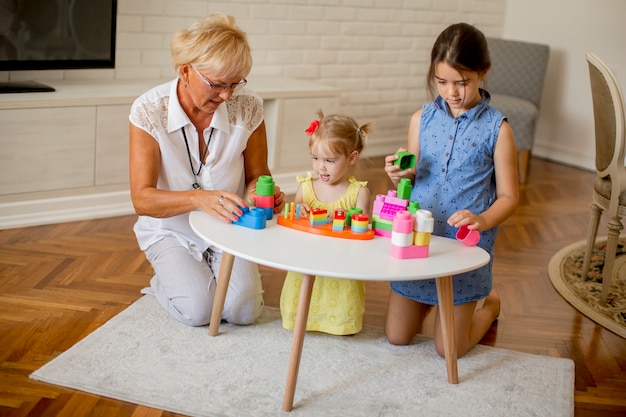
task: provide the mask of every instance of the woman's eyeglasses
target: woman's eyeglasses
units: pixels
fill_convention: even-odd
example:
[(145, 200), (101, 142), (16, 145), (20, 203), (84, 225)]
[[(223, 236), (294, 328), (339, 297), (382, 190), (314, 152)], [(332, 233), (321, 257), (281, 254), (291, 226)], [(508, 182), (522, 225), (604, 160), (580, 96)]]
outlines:
[(204, 82), (211, 87), (211, 89), (217, 92), (234, 91), (243, 86), (247, 84), (247, 80), (245, 79), (237, 83), (234, 83), (230, 85), (216, 84), (211, 81), (204, 75), (199, 71), (192, 65), (191, 66)]

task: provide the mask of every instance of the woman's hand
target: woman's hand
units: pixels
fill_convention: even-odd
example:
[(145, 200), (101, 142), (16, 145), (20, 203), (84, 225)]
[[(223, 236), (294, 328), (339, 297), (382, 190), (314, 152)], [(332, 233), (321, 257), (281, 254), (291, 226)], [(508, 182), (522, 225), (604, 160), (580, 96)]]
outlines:
[(214, 190), (208, 191), (200, 190), (195, 198), (200, 209), (228, 223), (238, 220), (243, 213), (241, 208), (246, 206), (245, 202), (237, 194), (223, 190)]
[(275, 186), (274, 203), (274, 213), (279, 213), (284, 209), (285, 203), (285, 196), (283, 192), (281, 191), (279, 186)]

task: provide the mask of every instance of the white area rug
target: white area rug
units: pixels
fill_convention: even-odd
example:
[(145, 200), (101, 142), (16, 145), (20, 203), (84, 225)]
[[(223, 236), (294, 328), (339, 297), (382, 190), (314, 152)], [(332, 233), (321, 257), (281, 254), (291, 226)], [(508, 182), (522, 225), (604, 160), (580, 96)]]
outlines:
[(479, 345), (458, 362), (460, 384), (448, 384), (445, 363), (436, 353), (431, 339), (417, 338), (414, 345), (402, 347), (390, 345), (378, 327), (367, 327), (355, 337), (345, 337), (308, 333), (305, 340), (293, 411), (289, 414), (281, 411), (292, 333), (281, 328), (278, 309), (266, 308), (256, 324), (242, 327), (223, 324), (217, 337), (208, 336), (208, 327), (189, 328), (171, 319), (151, 296), (146, 295), (77, 344), (32, 374), (31, 378), (87, 392), (192, 416), (386, 416), (574, 416), (574, 363), (570, 360), (522, 353)]

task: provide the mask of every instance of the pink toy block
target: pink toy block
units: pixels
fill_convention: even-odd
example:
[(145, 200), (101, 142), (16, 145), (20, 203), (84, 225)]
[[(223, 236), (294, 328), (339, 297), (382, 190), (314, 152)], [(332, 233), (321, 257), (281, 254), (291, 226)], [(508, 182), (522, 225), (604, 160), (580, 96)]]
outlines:
[(406, 211), (398, 211), (395, 216), (393, 220), (392, 232), (396, 232), (406, 234), (412, 234), (414, 226), (415, 221), (413, 216), (410, 212)]
[(381, 194), (377, 194), (373, 203), (372, 212), (372, 214), (378, 216), (384, 204), (385, 199), (385, 195)]
[(385, 220), (380, 219), (377, 215), (372, 215), (372, 230), (374, 230), (375, 234), (381, 236), (390, 238), (393, 225), (391, 221)]
[(405, 199), (397, 198), (397, 190), (389, 190), (386, 196), (381, 194), (377, 195), (373, 205), (372, 214), (378, 215), (382, 219), (392, 221), (398, 211), (405, 210), (407, 208), (409, 201)]
[(373, 229), (375, 234), (376, 235), (388, 238), (391, 238), (392, 234), (391, 231), (383, 229), (381, 229), (375, 228), (377, 229)]
[(406, 247), (400, 247), (392, 245), (391, 248), (391, 256), (395, 258), (401, 259), (428, 258), (429, 246), (419, 246), (413, 245)]
[(263, 196), (257, 195), (256, 198), (256, 207), (259, 208), (274, 208), (274, 196)]
[(473, 246), (477, 245), (480, 240), (480, 233), (476, 230), (472, 230), (468, 229), (467, 224), (458, 229), (456, 236), (457, 240), (461, 241), (469, 246)]

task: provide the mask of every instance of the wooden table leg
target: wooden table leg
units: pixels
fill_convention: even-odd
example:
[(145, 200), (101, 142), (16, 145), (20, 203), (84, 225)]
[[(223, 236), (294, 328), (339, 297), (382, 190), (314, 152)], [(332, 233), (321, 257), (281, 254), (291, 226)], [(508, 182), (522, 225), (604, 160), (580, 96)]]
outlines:
[(312, 291), (315, 279), (314, 275), (303, 274), (297, 311), (293, 339), (288, 368), (282, 411), (292, 411), (296, 385), (298, 375), (301, 356), (306, 330)]
[(454, 320), (454, 302), (452, 288), (452, 276), (442, 277), (436, 279), (436, 283), (442, 332), (448, 379), (448, 382), (452, 384), (458, 384), (457, 353)]
[(218, 276), (216, 290), (214, 296), (212, 311), (209, 327), (209, 336), (216, 336), (219, 332), (219, 327), (221, 322), (225, 301), (235, 257), (231, 254), (223, 251), (221, 260), (221, 264)]

